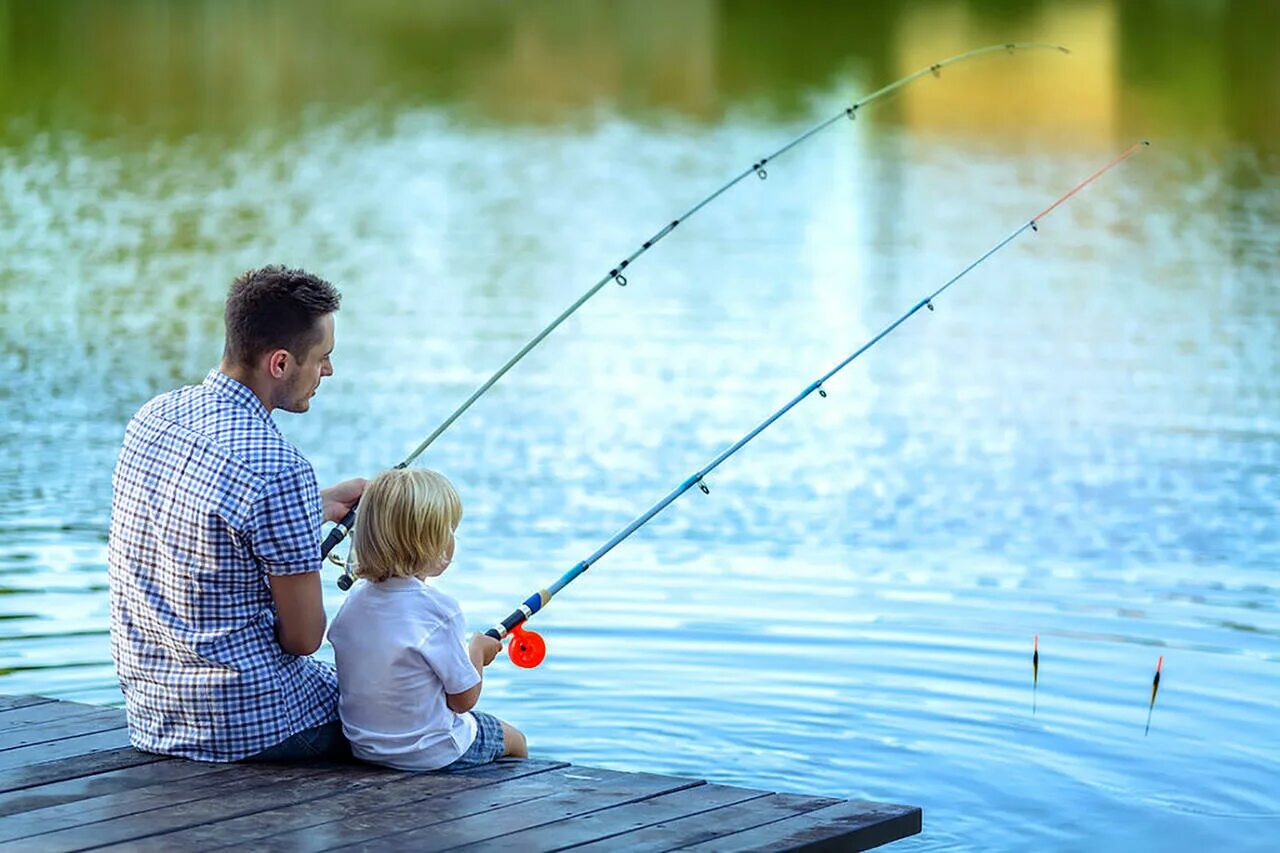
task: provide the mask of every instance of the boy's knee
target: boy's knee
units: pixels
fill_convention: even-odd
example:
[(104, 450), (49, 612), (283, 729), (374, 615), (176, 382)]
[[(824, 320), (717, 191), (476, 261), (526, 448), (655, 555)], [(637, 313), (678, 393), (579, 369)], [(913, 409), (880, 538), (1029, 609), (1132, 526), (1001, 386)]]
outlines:
[(504, 737), (504, 755), (511, 757), (528, 758), (527, 742), (523, 732), (504, 722), (502, 725)]

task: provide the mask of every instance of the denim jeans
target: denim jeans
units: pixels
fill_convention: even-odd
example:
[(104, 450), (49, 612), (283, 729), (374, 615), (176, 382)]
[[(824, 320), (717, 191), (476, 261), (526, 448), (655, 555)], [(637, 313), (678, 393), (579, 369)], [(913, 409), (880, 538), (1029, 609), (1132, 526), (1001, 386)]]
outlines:
[(298, 763), (351, 760), (350, 746), (342, 731), (341, 721), (333, 721), (295, 734), (283, 741), (243, 760), (247, 762), (267, 762)]

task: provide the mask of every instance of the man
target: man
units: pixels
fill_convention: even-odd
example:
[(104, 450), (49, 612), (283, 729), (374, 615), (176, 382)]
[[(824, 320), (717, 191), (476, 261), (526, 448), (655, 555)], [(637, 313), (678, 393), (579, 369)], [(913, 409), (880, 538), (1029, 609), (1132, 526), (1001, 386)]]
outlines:
[(322, 643), (326, 621), (321, 591), (319, 538), (322, 519), (338, 521), (356, 504), (365, 481), (351, 480), (321, 491), (309, 462), (283, 437), (269, 415), (275, 409), (305, 413), (323, 377), (333, 374), (334, 319), (341, 296), (331, 284), (301, 270), (270, 266), (237, 277), (225, 302), (226, 337), (222, 363), (199, 384), (160, 395), (144, 405), (129, 423), (114, 475), (109, 559), (112, 651), (125, 700), (132, 745), (141, 750), (207, 761), (290, 760), (341, 757), (348, 749), (338, 721), (336, 677), (330, 667), (309, 657)]

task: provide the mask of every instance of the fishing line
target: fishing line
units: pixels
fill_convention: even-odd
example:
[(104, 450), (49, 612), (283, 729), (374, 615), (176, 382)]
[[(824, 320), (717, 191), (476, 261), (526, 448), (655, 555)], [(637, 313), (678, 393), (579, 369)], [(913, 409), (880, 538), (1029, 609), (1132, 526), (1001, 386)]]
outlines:
[(540, 636), (521, 627), (522, 623), (548, 604), (553, 597), (615, 547), (695, 485), (705, 494), (711, 492), (704, 479), (722, 463), (816, 390), (824, 398), (824, 383), (923, 308), (934, 310), (933, 301), (959, 280), (1026, 231), (1038, 231), (1040, 220), (1103, 174), (1147, 144), (1145, 140), (1134, 144), (1061, 196), (911, 308), (833, 368), (816, 380), (703, 468), (689, 477), (652, 507), (629, 524), (589, 557), (575, 565), (551, 586), (532, 595), (507, 617), (484, 633), (500, 641), (510, 634), (514, 637), (507, 651), (513, 662), (522, 667), (538, 666), (545, 654), (545, 644)]
[[(738, 183), (753, 174), (762, 180), (768, 177), (766, 165), (842, 119), (855, 119), (859, 110), (894, 93), (924, 76), (940, 77), (943, 68), (991, 53), (1044, 49), (1070, 53), (1064, 46), (1038, 43), (1008, 43), (975, 49), (932, 64), (887, 85), (847, 107), (832, 117), (819, 123), (768, 155), (759, 159), (685, 212), (662, 227), (638, 248), (603, 275), (596, 283), (530, 340), (478, 388), (422, 441), (397, 468), (408, 467), (468, 409), (522, 359), (607, 284), (612, 282), (625, 287), (628, 281), (624, 272), (632, 263), (693, 216)], [(321, 557), (325, 557), (348, 534), (355, 522), (356, 512), (354, 507), (328, 534), (321, 546)], [(344, 590), (351, 586), (352, 579), (345, 566), (337, 584)]]

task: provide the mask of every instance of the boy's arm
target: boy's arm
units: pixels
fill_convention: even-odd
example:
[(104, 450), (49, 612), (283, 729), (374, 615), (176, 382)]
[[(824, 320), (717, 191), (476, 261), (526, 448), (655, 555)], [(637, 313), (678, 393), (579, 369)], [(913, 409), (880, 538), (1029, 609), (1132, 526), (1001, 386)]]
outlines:
[(478, 632), (472, 638), (468, 646), (468, 655), (481, 680), (467, 690), (453, 694), (446, 693), (446, 706), (455, 713), (463, 713), (475, 707), (481, 694), (483, 682), (483, 669), (493, 661), (502, 646), (500, 642)]

